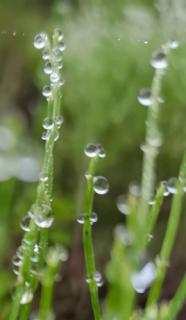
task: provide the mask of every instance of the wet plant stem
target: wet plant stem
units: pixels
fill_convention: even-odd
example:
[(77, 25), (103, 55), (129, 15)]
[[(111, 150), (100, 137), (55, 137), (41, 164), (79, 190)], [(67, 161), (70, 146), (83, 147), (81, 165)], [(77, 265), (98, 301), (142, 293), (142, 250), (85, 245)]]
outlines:
[(91, 302), (95, 320), (100, 320), (101, 317), (100, 312), (100, 307), (98, 293), (97, 285), (95, 280), (94, 279), (94, 275), (96, 271), (94, 252), (92, 237), (92, 227), (90, 221), (90, 216), (92, 212), (94, 192), (93, 187), (93, 180), (96, 168), (96, 166), (98, 158), (96, 157), (92, 159), (91, 158), (89, 169), (87, 175), (87, 185), (85, 197), (85, 219), (83, 227), (83, 243), (85, 260), (86, 266), (86, 270), (87, 276), (89, 280), (89, 288), (91, 300)]
[[(11, 311), (9, 316), (9, 320), (14, 320), (18, 319), (19, 312), (20, 308), (24, 308), (24, 312), (22, 314), (21, 320), (27, 320), (29, 316), (29, 310), (31, 309), (20, 305), (20, 301), (21, 295), (24, 291), (25, 283), (26, 282), (30, 284), (32, 279), (30, 272), (31, 272), (31, 264), (32, 266), (31, 258), (33, 251), (34, 246), (39, 238), (40, 253), (39, 254), (39, 267), (42, 268), (44, 264), (46, 252), (48, 244), (48, 230), (44, 228), (39, 228), (31, 218), (30, 227), (30, 231), (26, 233), (23, 238), (22, 245), (27, 240), (27, 245), (24, 245), (24, 251), (22, 261), (17, 279), (16, 291), (12, 302), (12, 306)], [(51, 207), (52, 196), (53, 182), (53, 157), (55, 140), (56, 134), (58, 134), (59, 129), (54, 122), (54, 118), (60, 115), (61, 93), (61, 87), (57, 82), (52, 88), (52, 93), (50, 98), (48, 102), (47, 117), (53, 120), (53, 125), (50, 131), (49, 139), (45, 142), (45, 149), (43, 163), (42, 174), (47, 177), (47, 181), (41, 181), (40, 179), (37, 189), (36, 201), (35, 201), (34, 205), (39, 206), (44, 204)], [(34, 286), (34, 290), (36, 289), (38, 281), (37, 280)]]
[[(140, 234), (144, 234), (145, 232), (147, 218), (149, 211), (149, 203), (148, 203), (151, 199), (153, 195), (155, 182), (155, 166), (156, 160), (158, 153), (158, 148), (161, 144), (161, 138), (159, 132), (158, 122), (159, 116), (159, 110), (162, 81), (165, 73), (165, 69), (156, 69), (155, 72), (151, 88), (151, 93), (152, 105), (149, 107), (148, 112), (146, 126), (146, 131), (145, 150), (143, 158), (142, 173), (141, 194), (141, 198), (138, 209), (138, 227), (139, 233), (137, 239)], [(165, 47), (165, 51), (168, 57), (169, 50), (167, 45), (167, 47)], [(137, 241), (138, 245), (140, 241)]]
[(171, 208), (168, 224), (160, 253), (159, 260), (157, 263), (157, 272), (156, 279), (150, 291), (147, 302), (146, 308), (147, 308), (156, 303), (164, 280), (170, 257), (175, 239), (177, 232), (178, 226), (180, 219), (182, 204), (184, 193), (184, 181), (186, 177), (186, 155), (185, 153), (183, 160), (180, 172), (179, 179), (177, 183), (176, 193), (174, 195)]
[(175, 295), (171, 301), (169, 305), (168, 314), (165, 320), (175, 320), (177, 315), (183, 304), (186, 298), (186, 275), (185, 275), (178, 288), (175, 294)]

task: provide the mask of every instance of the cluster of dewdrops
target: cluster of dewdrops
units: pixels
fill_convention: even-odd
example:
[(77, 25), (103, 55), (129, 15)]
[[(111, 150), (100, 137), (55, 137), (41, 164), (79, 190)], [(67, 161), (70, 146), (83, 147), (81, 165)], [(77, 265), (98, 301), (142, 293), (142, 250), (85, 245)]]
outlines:
[[(49, 84), (45, 85), (43, 88), (42, 93), (49, 103), (52, 102), (56, 93), (56, 90), (60, 89), (64, 84), (64, 80), (61, 73), (61, 69), (63, 68), (63, 53), (65, 49), (64, 36), (61, 30), (57, 28), (54, 31), (52, 42), (50, 40), (47, 34), (43, 33), (39, 33), (35, 35), (34, 42), (34, 47), (39, 50), (42, 50), (42, 57), (44, 61), (44, 65), (43, 69), (44, 73), (48, 76), (49, 80)], [(59, 137), (58, 129), (60, 128), (63, 122), (63, 118), (61, 115), (57, 115), (53, 118), (52, 116), (44, 119), (43, 123), (43, 127), (45, 130), (42, 135), (42, 139), (46, 141), (50, 139), (52, 129), (54, 129), (54, 141), (57, 141)]]
[[(88, 173), (84, 175), (86, 179), (93, 179), (93, 189), (95, 193), (101, 195), (105, 195), (109, 190), (109, 185), (108, 181), (105, 177), (101, 176), (94, 176), (92, 177), (90, 173)], [(101, 158), (105, 158), (106, 156), (105, 150), (101, 144), (87, 144), (84, 150), (85, 155), (89, 158), (97, 158), (95, 157)], [(88, 216), (87, 217), (86, 213), (79, 215), (77, 219), (78, 223), (83, 224), (84, 224), (87, 219), (88, 219), (91, 225), (92, 225), (98, 221), (97, 213), (93, 212)], [(96, 271), (93, 276), (87, 275), (86, 277), (86, 281), (89, 285), (94, 280), (97, 286), (97, 287), (101, 287), (103, 285), (103, 281), (102, 276), (100, 272)]]
[[(53, 100), (55, 92), (65, 83), (61, 75), (61, 70), (63, 66), (63, 58), (62, 54), (65, 48), (63, 40), (63, 33), (58, 29), (54, 30), (52, 46), (46, 33), (38, 33), (34, 39), (34, 47), (42, 51), (42, 57), (45, 62), (44, 69), (44, 73), (48, 75), (50, 84), (44, 87), (42, 91), (48, 102)], [(34, 204), (22, 220), (20, 224), (21, 229), (26, 233), (31, 232), (31, 219), (40, 229), (47, 229), (51, 227), (53, 222), (53, 218), (50, 205), (44, 204)], [(55, 142), (58, 139), (59, 135), (58, 131), (64, 121), (61, 115), (58, 115), (53, 118), (48, 118), (44, 119), (43, 126), (46, 131), (42, 135), (42, 140), (48, 140), (52, 131), (54, 135), (53, 138)], [(13, 272), (18, 276), (20, 275), (25, 251), (29, 245), (28, 237), (24, 237), (23, 241), (12, 260), (13, 266)], [(31, 265), (30, 275), (33, 276), (38, 275), (38, 266), (40, 251), (40, 246), (36, 243), (34, 246), (31, 258)], [(26, 304), (32, 301), (33, 295), (29, 282), (25, 282), (25, 289), (20, 300), (20, 304)], [(48, 176), (43, 172), (40, 173), (40, 181), (47, 182)]]

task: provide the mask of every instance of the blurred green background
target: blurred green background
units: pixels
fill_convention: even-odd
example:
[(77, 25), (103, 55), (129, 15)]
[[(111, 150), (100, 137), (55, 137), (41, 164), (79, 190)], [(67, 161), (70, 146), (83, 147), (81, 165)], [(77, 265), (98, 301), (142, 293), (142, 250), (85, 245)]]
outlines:
[[(182, 155), (185, 148), (186, 128), (185, 124), (186, 112), (185, 86), (186, 80), (186, 46), (185, 42), (186, 4), (183, 0), (161, 0), (157, 1), (137, 0), (133, 1), (125, 0), (108, 1), (104, 0), (61, 0), (51, 1), (1, 0), (0, 5), (0, 200), (0, 252), (1, 268), (0, 279), (1, 283), (0, 296), (2, 320), (7, 318), (14, 276), (12, 272), (11, 258), (20, 242), (22, 234), (19, 224), (35, 198), (37, 179), (41, 166), (44, 145), (40, 137), (42, 132), (41, 123), (46, 111), (46, 103), (41, 94), (42, 86), (47, 83), (47, 78), (43, 75), (41, 56), (33, 47), (33, 37), (37, 32), (44, 31), (51, 33), (55, 27), (60, 27), (64, 32), (67, 49), (64, 58), (64, 70), (65, 86), (63, 90), (62, 113), (65, 119), (60, 139), (56, 146), (55, 163), (54, 213), (56, 221), (50, 233), (50, 243), (61, 242), (69, 249), (70, 257), (64, 272), (64, 281), (57, 284), (54, 305), (59, 319), (91, 319), (87, 293), (87, 289), (84, 283), (84, 264), (81, 245), (81, 230), (76, 222), (76, 215), (83, 210), (84, 175), (87, 165), (83, 150), (88, 142), (102, 143), (107, 153), (106, 159), (100, 161), (98, 173), (107, 177), (110, 182), (110, 191), (106, 197), (95, 197), (95, 209), (100, 219), (94, 231), (97, 265), (103, 273), (108, 260), (113, 238), (113, 227), (124, 219), (118, 211), (116, 205), (117, 196), (126, 193), (130, 182), (139, 183), (141, 178), (142, 153), (139, 147), (144, 140), (145, 130), (146, 109), (138, 104), (137, 97), (139, 89), (150, 86), (154, 74), (149, 62), (153, 51), (169, 39), (177, 39), (181, 45), (173, 52), (170, 58), (168, 71), (163, 84), (162, 96), (165, 101), (161, 106), (160, 126), (164, 142), (159, 155), (157, 165), (157, 182), (177, 175)], [(186, 219), (183, 211), (183, 216), (170, 270), (164, 287), (163, 298), (168, 299), (172, 296), (186, 266), (186, 259), (184, 253)], [(165, 203), (152, 245), (150, 256), (158, 252), (167, 219), (170, 203), (169, 198)], [(104, 300), (107, 289), (106, 284), (100, 293)], [(184, 310), (178, 319), (185, 319)]]

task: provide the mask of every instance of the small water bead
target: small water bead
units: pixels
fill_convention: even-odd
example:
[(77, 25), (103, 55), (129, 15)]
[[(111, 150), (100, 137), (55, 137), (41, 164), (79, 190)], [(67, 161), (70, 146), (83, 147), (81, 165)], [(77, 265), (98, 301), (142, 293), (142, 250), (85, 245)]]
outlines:
[(162, 183), (160, 184), (164, 185), (165, 189), (163, 194), (164, 196), (165, 197), (169, 195), (170, 193), (168, 189), (168, 182), (165, 180), (160, 182)]
[(97, 150), (98, 152), (97, 148), (97, 144), (87, 144), (84, 150), (85, 155), (88, 157), (93, 158), (97, 156)]
[(59, 82), (59, 86), (62, 86), (60, 87), (64, 86), (65, 82), (63, 78), (61, 77)]
[(44, 97), (49, 98), (51, 96), (52, 92), (50, 86), (47, 85), (43, 87), (42, 94)]
[(59, 135), (60, 136), (58, 131), (56, 129), (54, 132), (54, 140), (55, 142), (59, 139)]
[(43, 60), (46, 60), (44, 61), (49, 60), (50, 56), (49, 51), (45, 50), (43, 50), (42, 55)]
[(47, 62), (44, 66), (44, 73), (48, 75), (50, 75), (52, 72), (52, 64), (49, 62)]
[(21, 229), (25, 231), (25, 232), (29, 232), (31, 229), (30, 228), (30, 224), (31, 218), (29, 214), (27, 214), (22, 220), (20, 224)]
[(152, 100), (152, 94), (150, 89), (145, 88), (141, 90), (140, 91), (138, 97), (138, 102), (142, 105), (146, 107), (150, 107), (151, 106), (153, 101)]
[(164, 50), (160, 49), (155, 52), (154, 53), (152, 56), (151, 63), (152, 67), (156, 68), (154, 69), (158, 69), (162, 70), (167, 68), (168, 67), (168, 63), (166, 53), (165, 54)]
[(106, 194), (109, 190), (109, 185), (108, 181), (105, 177), (101, 176), (97, 176), (93, 178), (94, 182), (93, 188), (96, 193), (102, 195)]
[(83, 215), (79, 215), (77, 218), (77, 222), (80, 224), (84, 224), (85, 222), (85, 215), (81, 214)]
[(153, 198), (154, 199), (150, 199), (148, 202), (149, 205), (151, 206), (155, 204), (155, 199)]
[(64, 120), (62, 116), (60, 115), (59, 115), (54, 118), (54, 122), (58, 127), (62, 127), (60, 126), (62, 125)]
[(55, 34), (57, 35), (57, 39), (58, 41), (62, 41), (64, 38), (64, 36), (62, 30), (59, 28), (55, 28), (54, 33)]
[(58, 43), (58, 47), (61, 53), (62, 52), (66, 49), (66, 47), (63, 41), (61, 41)]
[(102, 276), (100, 272), (96, 271), (93, 276), (93, 278), (96, 282), (100, 282), (102, 280)]
[(48, 141), (50, 137), (50, 132), (51, 131), (47, 130), (43, 132), (41, 136), (41, 139), (45, 141)]
[(148, 138), (148, 142), (149, 146), (156, 148), (157, 148), (161, 147), (162, 143), (162, 141), (161, 137), (157, 137), (159, 136), (155, 137), (150, 137)]
[(173, 40), (169, 42), (169, 47), (172, 49), (177, 49), (179, 46), (179, 42), (177, 40)]
[(24, 250), (23, 246), (19, 246), (17, 250), (16, 254), (21, 260), (23, 258)]
[(53, 84), (57, 84), (55, 83), (59, 82), (60, 78), (60, 76), (58, 72), (59, 71), (53, 71), (50, 75), (50, 79)]
[(22, 258), (18, 257), (20, 256), (15, 255), (12, 259), (12, 264), (15, 266), (20, 266), (22, 263)]
[(90, 284), (92, 281), (92, 279), (88, 274), (85, 278), (86, 283)]
[(47, 130), (48, 130), (52, 129), (54, 122), (52, 118), (48, 118), (48, 117), (44, 119), (43, 122), (43, 128)]
[(26, 289), (24, 293), (22, 295), (20, 300), (20, 304), (27, 304), (31, 302), (33, 298), (33, 294), (31, 290), (30, 289)]
[(94, 212), (92, 212), (90, 216), (90, 223), (93, 224), (97, 222), (98, 220), (97, 214)]
[(37, 49), (43, 49), (46, 45), (48, 38), (46, 34), (44, 33), (38, 33), (34, 38), (34, 47)]
[(39, 176), (39, 180), (42, 182), (47, 182), (48, 181), (48, 177), (46, 173), (45, 172), (41, 172)]
[(45, 214), (42, 214), (34, 216), (34, 221), (37, 226), (41, 228), (45, 228), (47, 229), (51, 227), (53, 223), (54, 219), (52, 216), (46, 216)]
[(125, 246), (130, 246), (132, 242), (131, 234), (129, 232), (124, 225), (120, 224), (116, 226), (114, 230), (114, 234), (116, 238), (120, 240)]
[(19, 269), (20, 266), (16, 265), (14, 265), (13, 268), (13, 273), (17, 276), (20, 274)]
[(176, 179), (178, 178), (173, 178), (175, 177), (171, 178), (168, 180), (167, 188), (169, 192), (169, 193), (174, 194), (177, 192), (177, 188), (176, 185), (178, 180)]
[(58, 67), (58, 70), (61, 70), (63, 67), (63, 63), (61, 63), (63, 62), (59, 63), (57, 67)]
[(101, 144), (97, 144), (98, 156), (101, 158), (105, 158), (106, 156), (105, 150), (104, 149), (102, 145)]
[(133, 287), (137, 293), (144, 293), (144, 292), (151, 284), (154, 280), (156, 276), (156, 268), (154, 264), (155, 263), (150, 262), (146, 264), (141, 271), (137, 272), (134, 273), (131, 278), (131, 282)]
[(121, 196), (118, 196), (116, 203), (116, 205), (119, 211), (123, 214), (128, 215), (129, 213), (129, 208), (128, 206), (126, 197), (123, 195), (119, 195)]
[(130, 194), (134, 196), (134, 197), (138, 197), (137, 198), (141, 196), (141, 190), (140, 186), (134, 183), (133, 183), (129, 185), (129, 190)]

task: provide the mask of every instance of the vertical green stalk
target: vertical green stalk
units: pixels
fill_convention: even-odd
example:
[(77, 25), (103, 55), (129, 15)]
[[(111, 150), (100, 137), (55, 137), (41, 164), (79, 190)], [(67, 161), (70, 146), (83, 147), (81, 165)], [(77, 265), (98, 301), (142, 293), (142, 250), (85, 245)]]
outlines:
[(184, 194), (184, 181), (186, 178), (186, 155), (185, 153), (183, 160), (180, 171), (179, 179), (176, 186), (177, 190), (173, 198), (168, 224), (160, 253), (159, 260), (157, 267), (157, 274), (156, 279), (150, 291), (147, 302), (147, 308), (156, 303), (160, 292), (167, 268), (175, 239), (180, 219), (182, 203), (183, 198)]
[[(30, 273), (32, 264), (31, 259), (34, 246), (39, 238), (40, 249), (39, 260), (39, 267), (42, 268), (44, 264), (44, 260), (48, 244), (48, 230), (37, 226), (34, 221), (34, 211), (33, 214), (33, 218), (30, 223), (30, 231), (26, 233), (23, 238), (22, 245), (26, 239), (27, 243), (24, 247), (24, 250), (22, 259), (22, 263), (19, 270), (19, 274), (17, 280), (17, 286), (14, 298), (12, 302), (12, 306), (9, 318), (9, 320), (14, 320), (18, 319), (20, 307), (23, 311), (21, 316), (21, 320), (27, 320), (29, 315), (30, 308), (25, 306), (21, 306), (20, 303), (21, 294), (24, 292), (25, 282), (31, 285), (31, 289), (33, 289), (33, 293), (37, 286), (38, 280), (34, 281), (34, 285), (32, 287), (33, 278)], [(60, 116), (61, 93), (60, 74), (59, 75), (59, 80), (51, 84), (51, 95), (48, 100), (47, 118), (52, 120), (53, 125), (48, 132), (49, 134), (47, 139), (46, 139), (42, 173), (47, 179), (46, 180), (40, 179), (37, 190), (36, 200), (33, 206), (38, 206), (45, 205), (51, 208), (53, 181), (53, 160), (54, 146), (60, 125), (55, 122), (56, 117)], [(54, 71), (58, 69), (59, 60), (55, 56), (56, 53), (59, 57), (60, 52), (64, 50), (64, 44), (60, 42), (62, 50), (58, 50), (58, 39), (63, 37), (60, 31), (56, 30), (53, 36), (53, 42), (51, 46), (47, 35), (41, 33), (36, 36), (40, 43), (45, 40), (45, 45), (49, 55), (49, 61)], [(36, 48), (40, 49), (42, 47), (36, 46)]]
[(177, 315), (181, 308), (183, 303), (185, 302), (186, 296), (186, 275), (185, 275), (175, 294), (175, 295), (172, 299), (169, 305), (168, 310), (168, 314), (165, 320), (175, 320)]
[[(155, 182), (155, 168), (156, 160), (158, 153), (158, 148), (161, 143), (161, 138), (159, 132), (158, 122), (159, 116), (159, 110), (161, 90), (163, 77), (165, 73), (164, 69), (155, 68), (155, 72), (152, 84), (151, 91), (151, 95), (152, 103), (148, 109), (148, 113), (146, 125), (146, 137), (144, 154), (143, 159), (142, 172), (141, 197), (138, 210), (138, 227), (139, 233), (137, 230), (137, 246), (140, 246), (138, 239), (139, 239), (140, 234), (144, 234), (148, 214), (149, 210), (149, 202), (153, 195)], [(164, 48), (165, 57), (167, 57), (169, 52), (169, 43)]]
[(49, 319), (54, 319), (54, 316), (52, 310), (52, 302), (53, 290), (56, 277), (59, 269), (60, 261), (64, 259), (60, 259), (62, 258), (60, 257), (64, 255), (61, 249), (57, 247), (55, 248), (51, 248), (48, 253), (46, 259), (46, 261), (47, 265), (42, 276), (41, 281), (41, 296), (39, 310), (38, 316), (38, 320)]
[(89, 287), (91, 299), (91, 302), (95, 320), (100, 320), (100, 307), (98, 293), (97, 285), (95, 280), (94, 279), (94, 275), (96, 271), (95, 263), (94, 252), (92, 237), (92, 227), (90, 221), (90, 216), (92, 212), (94, 192), (93, 187), (93, 177), (95, 173), (96, 165), (98, 159), (96, 157), (92, 159), (91, 158), (89, 169), (87, 175), (87, 186), (85, 198), (85, 219), (83, 227), (83, 241), (84, 253), (86, 265), (87, 278), (89, 279)]

